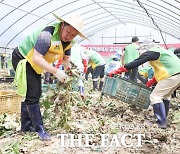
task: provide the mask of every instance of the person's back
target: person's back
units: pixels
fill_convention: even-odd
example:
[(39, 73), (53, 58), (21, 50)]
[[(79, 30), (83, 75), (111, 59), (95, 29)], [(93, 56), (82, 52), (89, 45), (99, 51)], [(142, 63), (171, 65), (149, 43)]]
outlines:
[(120, 62), (118, 58), (113, 58), (108, 64), (106, 68), (106, 74), (110, 73), (111, 71), (115, 70), (121, 66)]
[(91, 60), (94, 64), (95, 62), (96, 66), (103, 65), (105, 64), (105, 60), (104, 59), (102, 56), (103, 55), (101, 55), (97, 52), (93, 50), (86, 50), (85, 53), (89, 60)]
[(177, 73), (179, 73), (180, 69), (180, 65), (179, 60), (176, 55), (160, 46), (156, 46), (150, 49), (151, 52), (159, 52), (160, 55), (158, 59), (156, 60), (154, 60), (150, 61), (150, 65), (152, 66), (154, 70), (154, 74), (157, 81), (159, 81), (163, 79), (165, 79)]
[(72, 63), (74, 63), (80, 71), (81, 69), (82, 71), (83, 72), (84, 67), (82, 61), (81, 53), (82, 51), (82, 47), (78, 44), (77, 43), (73, 45), (71, 49), (71, 59)]
[[(137, 49), (138, 48), (138, 44), (139, 38), (135, 36), (135, 37), (132, 38), (132, 43), (125, 47), (124, 53), (122, 57), (122, 63), (123, 65), (129, 63), (138, 58), (140, 54), (139, 53)], [(137, 67), (126, 73), (125, 72), (125, 76), (131, 80), (132, 81), (137, 82), (138, 67)]]
[(139, 57), (139, 53), (136, 49), (138, 48), (138, 45), (134, 43), (130, 44), (125, 48), (124, 60), (124, 64), (126, 64), (133, 61), (134, 60)]
[[(86, 55), (89, 61), (90, 64), (91, 62), (91, 66), (95, 68), (94, 69), (92, 76), (93, 82), (93, 89), (96, 90), (98, 89), (100, 92), (102, 89), (104, 81), (104, 77), (105, 61), (104, 59), (100, 54), (93, 50), (87, 50), (87, 48), (84, 52)], [(100, 77), (100, 81), (99, 88), (98, 87), (98, 77)]]

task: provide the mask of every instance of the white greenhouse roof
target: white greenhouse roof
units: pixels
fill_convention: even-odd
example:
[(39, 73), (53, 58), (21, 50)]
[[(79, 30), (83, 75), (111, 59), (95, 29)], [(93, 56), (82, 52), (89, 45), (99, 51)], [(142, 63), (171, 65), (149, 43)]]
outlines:
[[(61, 17), (65, 17), (74, 12), (80, 14), (84, 20), (84, 33), (88, 38), (101, 30), (104, 30), (113, 26), (122, 24), (123, 25), (129, 23), (141, 25), (146, 27), (150, 27), (166, 34), (170, 35), (175, 38), (180, 40), (180, 0), (0, 0), (0, 45), (1, 48), (12, 48), (16, 46), (26, 35), (38, 27), (55, 22), (58, 22), (52, 13), (54, 13)], [(83, 41), (83, 38), (78, 38), (78, 41)]]

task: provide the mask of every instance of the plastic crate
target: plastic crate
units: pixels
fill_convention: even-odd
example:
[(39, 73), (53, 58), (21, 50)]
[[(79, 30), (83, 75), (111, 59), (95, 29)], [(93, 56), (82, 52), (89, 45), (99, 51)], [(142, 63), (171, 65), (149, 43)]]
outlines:
[(146, 109), (149, 107), (150, 103), (150, 101), (149, 96), (152, 91), (153, 90), (149, 88), (142, 84), (135, 83), (123, 78), (119, 77), (109, 78), (111, 77), (106, 77), (105, 83), (103, 89), (103, 93), (108, 95), (113, 96), (117, 99), (122, 101), (123, 102), (135, 105), (142, 108)]
[(71, 87), (72, 87), (72, 91), (79, 91), (78, 79), (77, 81), (77, 79), (75, 80), (76, 79), (72, 80)]
[(15, 77), (15, 72), (12, 68), (10, 71), (10, 77)]
[(119, 79), (117, 78), (112, 78), (106, 77), (103, 88), (102, 92), (103, 94), (107, 94), (111, 96), (116, 96), (117, 90), (119, 87)]
[(21, 111), (21, 105), (22, 97), (16, 94), (18, 93), (11, 91), (0, 91), (0, 114), (5, 113), (11, 113), (9, 114), (16, 113), (20, 113)]
[(55, 89), (56, 88), (56, 84), (42, 84), (41, 87), (42, 93), (46, 93), (50, 87), (50, 89)]

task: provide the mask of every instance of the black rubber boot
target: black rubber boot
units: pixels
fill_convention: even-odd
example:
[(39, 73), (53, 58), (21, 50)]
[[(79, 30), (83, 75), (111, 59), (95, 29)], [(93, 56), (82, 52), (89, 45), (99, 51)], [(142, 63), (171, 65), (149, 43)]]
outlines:
[(41, 115), (39, 104), (27, 104), (27, 109), (30, 117), (34, 126), (34, 127), (38, 133), (39, 137), (43, 140), (49, 140), (50, 138), (46, 131), (45, 131)]
[(100, 82), (100, 83), (98, 91), (101, 91), (103, 86), (103, 83), (105, 82), (101, 81)]
[(88, 80), (88, 75), (90, 75), (86, 73), (85, 76), (85, 80), (89, 81)]
[(97, 81), (93, 81), (93, 89), (96, 90), (98, 89), (98, 82)]
[(155, 104), (153, 104), (153, 106), (154, 114), (157, 119), (157, 123), (160, 129), (161, 128), (166, 128), (166, 113), (165, 106), (163, 102)]
[(174, 91), (171, 96), (173, 97), (171, 98), (177, 98), (176, 90), (174, 90)]
[(166, 118), (167, 116), (169, 111), (170, 105), (170, 101), (168, 100), (163, 99), (164, 104), (166, 112)]
[(21, 131), (25, 132), (26, 131), (30, 131), (35, 132), (36, 131), (34, 127), (33, 126), (31, 119), (29, 116), (26, 105), (26, 102), (21, 102)]

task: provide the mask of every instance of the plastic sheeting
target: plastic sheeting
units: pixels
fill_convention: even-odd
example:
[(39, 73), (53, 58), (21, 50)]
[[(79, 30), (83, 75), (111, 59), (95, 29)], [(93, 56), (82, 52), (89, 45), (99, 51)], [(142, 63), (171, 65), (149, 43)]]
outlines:
[[(121, 24), (125, 25), (129, 23), (137, 24), (156, 29), (162, 32), (170, 35), (176, 38), (180, 39), (180, 0), (155, 0), (157, 1), (149, 0), (12, 0), (1, 0), (0, 3), (0, 46), (4, 48), (12, 48), (16, 46), (26, 35), (41, 25), (45, 24), (49, 24), (57, 21), (51, 12), (53, 12), (62, 17), (68, 16), (71, 13), (79, 13), (84, 20), (84, 32), (87, 37), (93, 35), (100, 30), (106, 29), (112, 26)], [(77, 41), (83, 41), (83, 38), (78, 38)]]

